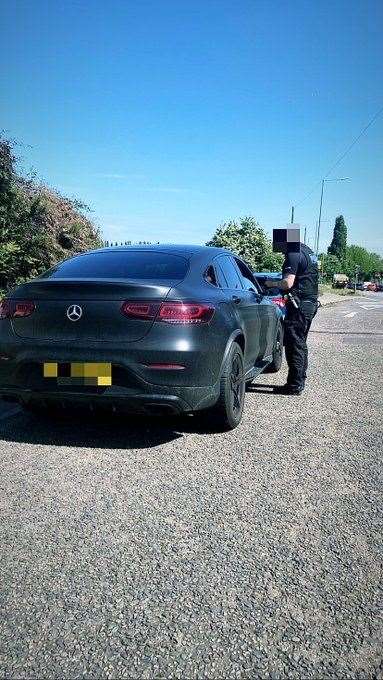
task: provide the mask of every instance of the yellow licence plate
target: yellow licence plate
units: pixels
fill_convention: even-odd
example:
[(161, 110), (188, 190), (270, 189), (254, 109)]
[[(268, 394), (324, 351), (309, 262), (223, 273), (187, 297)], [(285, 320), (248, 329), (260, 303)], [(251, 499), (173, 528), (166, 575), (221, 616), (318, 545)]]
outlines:
[(112, 363), (84, 363), (80, 362), (66, 363), (44, 362), (43, 367), (43, 374), (44, 378), (55, 379), (59, 385), (76, 385), (99, 386), (108, 386), (112, 385)]

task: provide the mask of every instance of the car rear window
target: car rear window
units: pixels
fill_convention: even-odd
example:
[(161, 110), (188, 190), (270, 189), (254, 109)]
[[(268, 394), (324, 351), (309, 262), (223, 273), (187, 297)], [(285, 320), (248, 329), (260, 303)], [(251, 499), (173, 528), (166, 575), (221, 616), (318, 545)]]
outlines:
[(72, 258), (57, 265), (44, 274), (39, 278), (97, 278), (128, 279), (181, 280), (185, 277), (188, 267), (188, 260), (184, 257), (163, 252), (147, 251), (123, 251), (116, 251), (89, 253)]

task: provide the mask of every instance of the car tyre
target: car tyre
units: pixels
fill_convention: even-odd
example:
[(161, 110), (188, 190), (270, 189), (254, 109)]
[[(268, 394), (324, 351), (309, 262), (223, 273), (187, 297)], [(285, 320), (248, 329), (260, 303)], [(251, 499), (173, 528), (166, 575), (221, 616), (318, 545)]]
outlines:
[(209, 411), (209, 415), (213, 416), (216, 427), (221, 431), (226, 431), (231, 430), (237, 427), (241, 421), (243, 413), (245, 396), (244, 363), (244, 356), (241, 348), (235, 341), (231, 346), (225, 359), (220, 381), (220, 392), (218, 400), (215, 406)]
[(277, 373), (280, 369), (282, 365), (283, 359), (283, 339), (284, 335), (283, 328), (281, 323), (279, 323), (277, 329), (276, 336), (273, 349), (272, 360), (270, 364), (266, 367), (265, 372), (272, 373)]

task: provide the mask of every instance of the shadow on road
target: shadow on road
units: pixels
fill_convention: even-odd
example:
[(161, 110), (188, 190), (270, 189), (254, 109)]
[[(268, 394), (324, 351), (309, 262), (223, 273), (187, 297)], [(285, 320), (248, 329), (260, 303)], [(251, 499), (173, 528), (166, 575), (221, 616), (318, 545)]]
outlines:
[(270, 395), (274, 395), (273, 389), (275, 386), (271, 384), (256, 383), (252, 383), (246, 387), (246, 391), (252, 393), (252, 392), (257, 393)]
[(37, 415), (21, 411), (6, 420), (0, 422), (0, 439), (4, 441), (69, 447), (113, 449), (139, 449), (152, 448), (180, 438), (186, 433), (194, 433), (202, 435), (210, 435), (218, 431), (209, 424), (207, 416), (201, 414), (194, 416), (154, 417), (113, 415), (102, 413), (93, 414), (69, 413), (62, 415), (55, 414)]

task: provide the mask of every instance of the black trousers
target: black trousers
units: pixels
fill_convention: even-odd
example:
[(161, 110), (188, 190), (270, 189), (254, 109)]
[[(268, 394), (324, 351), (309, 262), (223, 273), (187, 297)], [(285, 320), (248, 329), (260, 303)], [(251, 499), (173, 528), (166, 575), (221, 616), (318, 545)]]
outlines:
[(313, 319), (318, 309), (318, 302), (311, 300), (301, 300), (299, 309), (297, 309), (289, 302), (287, 306), (287, 312), (285, 320), (285, 353), (288, 366), (288, 371), (287, 384), (299, 389), (303, 389), (305, 384), (308, 364), (307, 336)]

